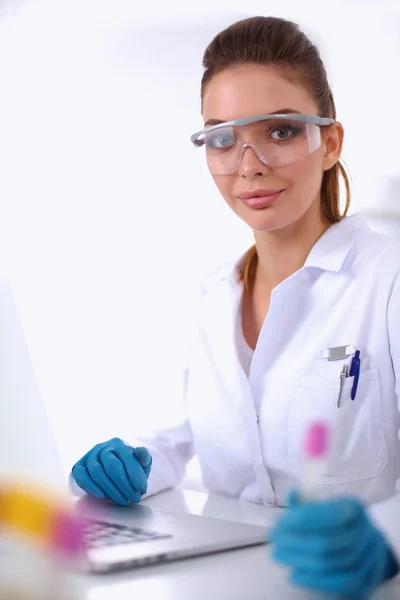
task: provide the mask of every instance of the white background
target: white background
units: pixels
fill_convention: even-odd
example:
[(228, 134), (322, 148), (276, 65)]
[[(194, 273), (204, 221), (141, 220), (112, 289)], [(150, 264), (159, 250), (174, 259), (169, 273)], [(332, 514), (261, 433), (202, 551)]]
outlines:
[(115, 435), (125, 438), (172, 422), (178, 409), (185, 346), (192, 322), (190, 316), (199, 280), (218, 263), (243, 252), (252, 242), (252, 233), (227, 210), (206, 174), (200, 172), (189, 135), (200, 127), (199, 92), (202, 53), (214, 34), (237, 19), (258, 14), (270, 14), (296, 20), (320, 47), (335, 95), (339, 117), (346, 129), (344, 156), (353, 177), (353, 211), (364, 210), (375, 228), (400, 237), (400, 2), (271, 2), (266, 13), (266, 2), (208, 2), (182, 13), (178, 3), (153, 3), (139, 13), (134, 1), (47, 0), (0, 1), (0, 271), (11, 279), (30, 352), (66, 470), (92, 445)]

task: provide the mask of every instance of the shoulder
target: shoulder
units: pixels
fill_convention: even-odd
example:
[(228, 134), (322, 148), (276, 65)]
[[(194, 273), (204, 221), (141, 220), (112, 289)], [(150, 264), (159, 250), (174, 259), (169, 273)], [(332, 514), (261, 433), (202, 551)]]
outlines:
[(368, 267), (377, 271), (381, 276), (395, 278), (400, 274), (400, 240), (398, 239), (389, 237), (371, 230), (368, 230), (356, 240), (356, 253), (363, 264)]
[(400, 260), (400, 239), (388, 236), (377, 232), (371, 229), (370, 229), (365, 232), (365, 235), (362, 239), (363, 243), (375, 249), (379, 249), (386, 253), (393, 254)]

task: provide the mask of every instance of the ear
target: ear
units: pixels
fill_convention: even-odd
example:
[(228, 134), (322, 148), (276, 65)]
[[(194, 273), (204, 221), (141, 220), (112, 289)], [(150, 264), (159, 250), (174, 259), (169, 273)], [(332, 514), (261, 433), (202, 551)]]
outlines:
[(336, 164), (341, 156), (344, 137), (344, 128), (340, 122), (336, 122), (325, 131), (324, 142), (325, 149), (323, 161), (323, 169), (324, 171), (328, 170)]

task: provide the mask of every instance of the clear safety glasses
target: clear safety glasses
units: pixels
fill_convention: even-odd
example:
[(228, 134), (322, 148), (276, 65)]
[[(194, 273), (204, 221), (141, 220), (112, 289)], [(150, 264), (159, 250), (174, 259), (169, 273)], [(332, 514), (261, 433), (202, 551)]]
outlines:
[(334, 119), (294, 113), (296, 114), (272, 114), (255, 116), (217, 124), (204, 129), (192, 135), (191, 140), (195, 146), (205, 152), (206, 161), (211, 174), (216, 175), (231, 174), (238, 170), (244, 152), (247, 148), (251, 148), (261, 162), (272, 167), (280, 167), (287, 166), (301, 160), (321, 146), (320, 126), (328, 126), (334, 123)]

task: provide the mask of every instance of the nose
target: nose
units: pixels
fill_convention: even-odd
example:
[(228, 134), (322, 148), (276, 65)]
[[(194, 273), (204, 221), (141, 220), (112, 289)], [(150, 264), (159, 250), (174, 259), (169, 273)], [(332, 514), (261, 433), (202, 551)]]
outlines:
[(245, 145), (241, 150), (239, 157), (238, 174), (240, 176), (250, 178), (248, 177), (262, 176), (266, 174), (268, 167), (260, 158), (255, 148), (251, 145)]

